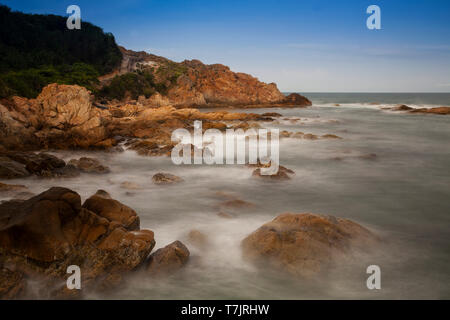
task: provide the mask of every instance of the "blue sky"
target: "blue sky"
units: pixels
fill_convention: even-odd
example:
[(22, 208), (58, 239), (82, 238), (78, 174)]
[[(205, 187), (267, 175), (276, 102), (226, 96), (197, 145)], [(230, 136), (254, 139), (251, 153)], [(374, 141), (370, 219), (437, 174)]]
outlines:
[[(0, 0), (15, 10), (31, 13), (51, 13), (66, 16), (66, 8), (72, 4), (80, 5), (82, 19), (93, 23), (114, 34), (119, 44), (134, 50), (143, 50), (179, 61), (186, 59), (198, 59), (206, 63), (220, 63), (230, 66), (232, 70), (249, 73), (266, 82), (276, 82), (281, 91), (323, 92), (450, 92), (450, 0), (412, 0), (408, 1), (388, 0), (347, 0), (335, 1), (313, 0), (260, 0), (256, 1), (214, 0), (88, 0), (32, 0), (26, 1)], [(381, 30), (368, 30), (366, 26), (367, 6), (375, 4), (381, 8)]]

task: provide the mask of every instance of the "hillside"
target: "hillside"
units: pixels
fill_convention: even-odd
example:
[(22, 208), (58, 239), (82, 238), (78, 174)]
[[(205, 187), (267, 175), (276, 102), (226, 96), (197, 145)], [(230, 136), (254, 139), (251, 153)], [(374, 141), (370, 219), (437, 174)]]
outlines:
[(256, 78), (248, 74), (232, 72), (229, 67), (219, 64), (207, 65), (198, 60), (188, 60), (178, 63), (165, 58), (144, 52), (136, 52), (120, 47), (123, 55), (122, 65), (112, 73), (100, 78), (104, 87), (98, 94), (105, 99), (130, 100), (140, 99), (140, 103), (147, 104), (186, 106), (194, 105), (199, 106), (264, 104), (272, 104), (280, 102), (286, 98), (278, 89), (275, 83), (268, 84), (261, 82)]
[(30, 97), (36, 97), (45, 85), (55, 82), (65, 84), (78, 84), (92, 89), (100, 75), (113, 71), (121, 63), (122, 55), (112, 34), (104, 33), (102, 29), (87, 22), (83, 22), (81, 30), (68, 30), (66, 26), (66, 16), (27, 14), (12, 11), (6, 6), (0, 5), (0, 97), (15, 95)]
[(102, 29), (84, 21), (81, 30), (67, 30), (65, 16), (26, 14), (18, 12), (12, 12), (8, 7), (0, 5), (0, 98), (19, 96), (35, 99), (45, 86), (52, 83), (83, 86), (91, 91), (99, 104), (118, 104), (137, 101), (146, 106), (163, 106), (167, 105), (182, 106), (273, 105), (278, 103), (301, 106), (311, 105), (307, 98), (286, 99), (274, 83), (267, 84), (250, 75), (231, 71), (229, 67), (219, 64), (206, 65), (197, 60), (175, 62), (166, 58), (143, 52), (135, 52), (118, 46), (112, 34), (104, 33)]

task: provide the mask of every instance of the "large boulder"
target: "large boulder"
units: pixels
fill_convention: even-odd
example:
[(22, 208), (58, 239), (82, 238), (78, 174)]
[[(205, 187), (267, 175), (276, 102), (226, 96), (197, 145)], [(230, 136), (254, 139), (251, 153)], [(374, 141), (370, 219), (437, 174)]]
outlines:
[(282, 100), (282, 103), (287, 105), (298, 106), (310, 106), (312, 105), (311, 101), (307, 98), (297, 93), (291, 93)]
[(107, 194), (105, 195), (101, 190), (85, 201), (82, 207), (95, 213), (101, 217), (108, 219), (111, 222), (115, 222), (121, 224), (125, 229), (130, 230), (139, 230), (140, 226), (140, 221), (139, 217), (135, 211), (129, 207), (123, 204), (118, 201), (113, 199)]
[(286, 213), (280, 215), (270, 222), (265, 224), (244, 239), (241, 244), (244, 256), (251, 261), (261, 265), (271, 267), (286, 272), (295, 276), (303, 276), (307, 277), (315, 275), (329, 267), (337, 257), (350, 255), (355, 249), (367, 250), (377, 241), (377, 237), (361, 225), (346, 219), (307, 213), (296, 214)]
[(85, 125), (94, 117), (94, 109), (92, 105), (93, 100), (91, 94), (86, 88), (75, 85), (60, 85), (55, 83), (44, 87), (42, 91), (37, 98), (37, 100), (40, 105), (44, 123), (51, 127), (62, 129)]
[[(54, 83), (44, 87), (41, 93), (36, 100), (40, 111), (39, 113), (43, 129), (37, 134), (41, 140), (48, 141), (60, 147), (88, 147), (104, 140), (106, 136), (105, 128), (102, 124), (102, 115), (101, 110), (92, 105), (93, 97), (90, 92), (86, 88), (75, 85), (62, 85)], [(61, 139), (65, 141), (57, 141)]]
[(181, 241), (176, 241), (160, 249), (159, 249), (150, 255), (147, 266), (146, 270), (147, 274), (154, 276), (167, 275), (171, 274), (177, 271), (185, 266), (188, 261), (190, 254), (189, 250)]
[[(126, 229), (119, 223), (107, 219), (81, 206), (81, 200), (78, 194), (68, 189), (55, 187), (26, 201), (11, 201), (0, 204), (0, 267), (5, 266), (23, 275), (30, 280), (41, 279), (47, 279), (38, 283), (51, 298), (65, 291), (65, 279), (67, 275), (67, 266), (76, 265), (80, 267), (82, 274), (82, 289), (90, 290), (96, 288), (108, 287), (113, 279), (121, 279), (121, 274), (135, 269), (145, 261), (155, 244), (153, 232), (148, 230), (140, 230), (130, 231)], [(9, 295), (10, 290), (6, 290), (8, 298), (14, 298)]]

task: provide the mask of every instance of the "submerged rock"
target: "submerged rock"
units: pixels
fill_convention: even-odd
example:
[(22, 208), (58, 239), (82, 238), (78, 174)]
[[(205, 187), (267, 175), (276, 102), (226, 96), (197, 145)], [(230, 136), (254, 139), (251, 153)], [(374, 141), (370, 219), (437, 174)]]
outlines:
[(198, 230), (194, 230), (196, 229), (192, 230), (188, 233), (188, 241), (196, 247), (201, 248), (205, 248), (208, 244), (208, 238), (205, 234)]
[(107, 167), (102, 165), (97, 159), (87, 157), (83, 157), (77, 160), (75, 159), (70, 160), (68, 164), (72, 165), (80, 170), (81, 172), (90, 173), (105, 174), (110, 172), (110, 169)]
[(24, 165), (9, 158), (0, 156), (0, 178), (5, 179), (10, 179), (26, 177), (30, 175), (30, 173), (26, 170), (25, 165)]
[(286, 272), (295, 276), (313, 276), (324, 270), (332, 264), (334, 258), (344, 255), (350, 255), (354, 249), (368, 250), (377, 242), (378, 238), (367, 229), (356, 223), (346, 219), (307, 213), (296, 214), (286, 213), (280, 215), (270, 222), (265, 224), (243, 240), (241, 244), (244, 256), (251, 261), (261, 265), (270, 267)]
[(22, 185), (15, 185), (0, 183), (0, 195), (11, 195), (16, 194), (20, 192), (25, 192), (29, 189), (26, 186)]
[(325, 134), (323, 135), (319, 138), (324, 139), (341, 139), (343, 138), (333, 134)]
[(158, 276), (169, 275), (177, 271), (185, 266), (189, 259), (190, 253), (187, 247), (180, 241), (176, 241), (168, 245), (163, 248), (159, 249), (149, 256), (146, 269), (146, 273), (152, 276)]
[(120, 187), (124, 189), (133, 190), (138, 190), (143, 188), (138, 184), (133, 182), (127, 181), (125, 181), (121, 183)]
[(172, 174), (166, 173), (157, 173), (152, 177), (152, 181), (156, 184), (161, 185), (168, 184), (172, 184), (181, 182), (185, 181), (183, 179), (179, 177)]
[(266, 113), (263, 113), (262, 116), (267, 117), (281, 117), (282, 115), (282, 114), (274, 112), (270, 112)]
[(251, 203), (247, 201), (236, 198), (237, 199), (231, 199), (227, 201), (220, 203), (220, 207), (230, 208), (237, 209), (246, 208), (250, 208), (255, 207), (255, 204)]
[(292, 175), (296, 174), (295, 173), (294, 171), (283, 166), (279, 165), (278, 170), (276, 173), (268, 175), (262, 175), (261, 172), (261, 168), (268, 168), (270, 167), (270, 163), (266, 165), (265, 165), (260, 164), (258, 168), (253, 171), (252, 176), (268, 180), (275, 180), (273, 181), (280, 180), (290, 180)]

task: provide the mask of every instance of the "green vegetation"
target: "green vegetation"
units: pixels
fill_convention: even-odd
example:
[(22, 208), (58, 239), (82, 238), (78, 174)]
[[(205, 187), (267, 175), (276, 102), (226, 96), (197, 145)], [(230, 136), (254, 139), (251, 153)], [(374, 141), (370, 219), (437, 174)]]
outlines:
[(120, 100), (127, 96), (133, 99), (137, 99), (141, 94), (148, 98), (149, 97), (156, 92), (166, 94), (168, 89), (164, 84), (156, 84), (152, 73), (148, 71), (136, 71), (138, 72), (127, 73), (113, 78), (110, 84), (102, 88), (98, 94), (100, 97), (110, 99), (116, 99)]
[(121, 75), (114, 78), (109, 85), (101, 89), (98, 94), (100, 97), (108, 99), (116, 99), (120, 100), (126, 97), (133, 99), (137, 99), (141, 94), (148, 98), (149, 97), (156, 92), (158, 92), (163, 95), (166, 95), (171, 86), (175, 84), (179, 76), (187, 72), (187, 68), (183, 65), (170, 61), (165, 63), (160, 65), (156, 72), (153, 68), (142, 68), (134, 72)]
[(69, 84), (77, 84), (85, 87), (93, 91), (95, 90), (93, 86), (98, 83), (97, 79), (99, 75), (98, 71), (93, 66), (83, 63), (76, 63), (72, 65), (48, 66), (43, 66), (39, 68), (32, 68), (24, 70), (15, 71), (11, 71), (5, 74), (0, 74), (0, 97), (5, 97), (13, 95), (23, 96), (29, 98), (36, 97), (41, 91), (43, 87), (50, 83)]
[(83, 21), (81, 30), (68, 30), (66, 26), (66, 17), (51, 15), (38, 15), (13, 12), (6, 6), (0, 5), (0, 97), (15, 95), (30, 97), (35, 97), (45, 85), (54, 82), (66, 84), (78, 84), (93, 89), (99, 75), (110, 72), (121, 63), (122, 55), (112, 34), (103, 32), (101, 28)]
[(157, 74), (159, 78), (167, 79), (173, 84), (175, 84), (179, 76), (186, 73), (187, 71), (187, 67), (181, 64), (170, 61), (168, 61), (168, 63), (164, 65), (163, 65), (157, 70)]

